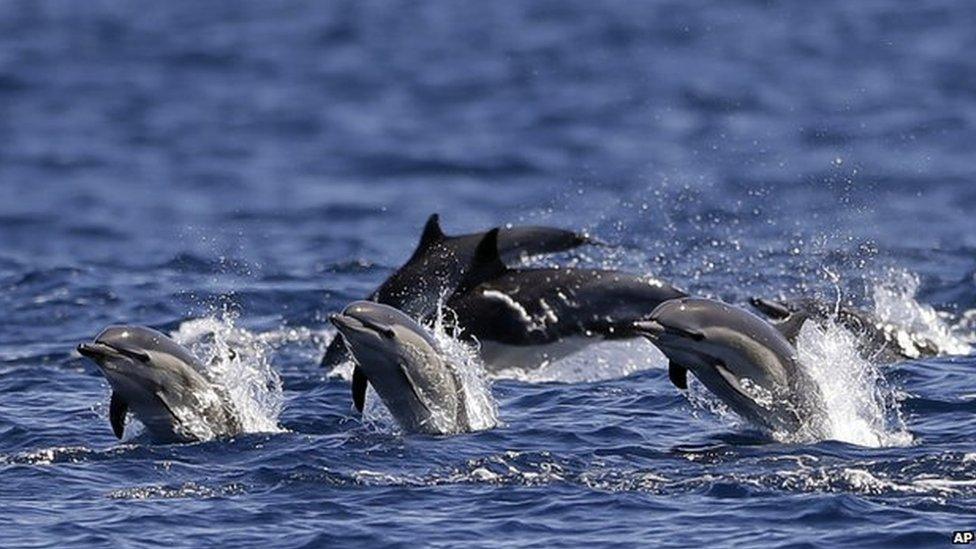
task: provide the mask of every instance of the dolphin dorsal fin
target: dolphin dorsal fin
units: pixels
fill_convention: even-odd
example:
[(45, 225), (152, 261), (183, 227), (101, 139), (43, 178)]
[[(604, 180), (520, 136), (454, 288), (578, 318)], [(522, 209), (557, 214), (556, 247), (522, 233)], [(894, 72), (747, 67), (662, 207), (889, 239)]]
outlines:
[(477, 246), (473, 258), (454, 294), (462, 294), (487, 281), (495, 279), (509, 270), (500, 257), (498, 246), (498, 228), (494, 228), (486, 233)]
[(124, 433), (128, 404), (117, 392), (113, 391), (111, 395), (109, 413), (110, 421), (114, 434), (118, 439), (122, 439)]
[(791, 344), (795, 345), (801, 329), (805, 321), (809, 319), (809, 315), (801, 312), (791, 313), (785, 320), (772, 324)]
[(447, 237), (440, 227), (439, 220), (439, 214), (435, 213), (430, 215), (425, 225), (418, 245), (413, 255), (413, 259), (419, 257), (425, 253), (434, 246), (444, 241)]
[(668, 375), (670, 380), (674, 386), (681, 390), (686, 390), (688, 386), (687, 381), (687, 376), (688, 368), (678, 364), (673, 361), (669, 361), (668, 370)]
[(352, 378), (352, 385), (351, 387), (354, 406), (358, 412), (362, 413), (364, 406), (366, 393), (368, 386), (368, 380), (361, 367), (357, 364), (354, 368)]

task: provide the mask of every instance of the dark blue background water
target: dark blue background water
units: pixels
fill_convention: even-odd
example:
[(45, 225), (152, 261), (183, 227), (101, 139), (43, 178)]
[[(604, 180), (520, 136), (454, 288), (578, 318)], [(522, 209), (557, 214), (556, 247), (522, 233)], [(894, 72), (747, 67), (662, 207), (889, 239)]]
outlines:
[[(915, 274), (922, 284), (917, 300), (958, 319), (976, 305), (976, 162), (976, 6), (957, 1), (706, 2), (374, 3), (0, 2), (0, 536), (2, 546), (127, 545), (215, 546), (454, 545), (550, 547), (588, 545), (946, 545), (953, 529), (976, 529), (976, 385), (973, 355), (908, 362), (885, 369), (913, 442), (877, 449), (838, 442), (776, 444), (688, 403), (658, 367), (594, 382), (494, 380), (503, 425), (496, 430), (450, 438), (404, 436), (364, 427), (350, 409), (347, 382), (316, 367), (320, 351), (331, 337), (325, 316), (369, 291), (410, 254), (426, 215), (438, 210), (449, 233), (478, 230), (502, 223), (544, 223), (588, 231), (619, 246), (564, 259), (658, 274), (685, 288), (737, 302), (751, 295), (830, 289), (832, 276), (848, 295), (865, 300), (892, 268)], [(142, 323), (173, 331), (192, 318), (220, 318), (235, 312), (235, 325), (269, 340), (284, 387), (281, 432), (192, 445), (153, 446), (138, 439), (116, 442), (106, 421), (106, 381), (72, 348), (112, 322)]]

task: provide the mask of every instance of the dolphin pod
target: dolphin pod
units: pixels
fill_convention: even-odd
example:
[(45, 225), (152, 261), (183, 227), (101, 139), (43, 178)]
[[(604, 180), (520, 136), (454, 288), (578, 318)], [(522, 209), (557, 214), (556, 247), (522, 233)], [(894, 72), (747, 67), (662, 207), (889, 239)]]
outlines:
[[(415, 318), (426, 318), (435, 311), (439, 299), (455, 291), (474, 255), (475, 249), (486, 233), (475, 233), (452, 236), (446, 235), (441, 228), (438, 214), (432, 214), (427, 221), (416, 249), (406, 263), (391, 275), (366, 299), (392, 306)], [(536, 226), (516, 226), (499, 229), (497, 239), (498, 252), (510, 262), (524, 256), (540, 255), (564, 251), (586, 244), (598, 243), (584, 235), (556, 228)], [(326, 367), (333, 367), (349, 359), (344, 338), (335, 338), (328, 347), (321, 364)]]
[(161, 442), (188, 442), (235, 435), (241, 432), (242, 425), (232, 402), (220, 388), (209, 381), (200, 373), (203, 369), (197, 360), (188, 350), (158, 331), (138, 326), (111, 326), (102, 331), (91, 343), (82, 343), (77, 348), (79, 353), (95, 362), (111, 386), (110, 421), (114, 434), (121, 439), (124, 432), (127, 413), (131, 412), (145, 427), (152, 439)]
[[(459, 367), (441, 350), (428, 327), (442, 303), (448, 311), (446, 319), (463, 340), (475, 345), (486, 370), (539, 368), (600, 341), (645, 337), (668, 357), (668, 377), (679, 390), (687, 389), (689, 372), (741, 418), (769, 433), (804, 434), (812, 439), (827, 437), (825, 404), (819, 388), (797, 357), (796, 339), (804, 322), (836, 322), (858, 335), (864, 357), (893, 360), (938, 354), (939, 346), (923, 337), (851, 307), (835, 307), (813, 300), (776, 301), (754, 297), (749, 303), (767, 318), (720, 301), (693, 296), (658, 278), (612, 270), (575, 268), (515, 268), (506, 264), (520, 257), (549, 254), (599, 242), (576, 232), (551, 227), (521, 226), (453, 236), (444, 234), (436, 214), (429, 217), (413, 255), (365, 300), (355, 301), (329, 318), (339, 332), (329, 345), (321, 364), (328, 367), (353, 360), (352, 403), (362, 413), (368, 386), (372, 386), (396, 422), (407, 432), (441, 435), (473, 431)], [(96, 363), (111, 386), (110, 420), (114, 434), (121, 439), (129, 412), (142, 422), (154, 441), (183, 442), (233, 436), (242, 430), (241, 420), (226, 393), (202, 375), (203, 368), (187, 349), (153, 329), (135, 326), (111, 326), (90, 342), (79, 345), (78, 352)]]

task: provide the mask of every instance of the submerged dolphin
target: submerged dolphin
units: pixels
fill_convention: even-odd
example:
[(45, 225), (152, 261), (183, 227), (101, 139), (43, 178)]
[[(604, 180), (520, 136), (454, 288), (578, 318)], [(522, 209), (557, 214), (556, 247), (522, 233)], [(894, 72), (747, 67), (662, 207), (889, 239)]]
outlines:
[(233, 404), (226, 395), (200, 374), (198, 361), (188, 350), (158, 331), (139, 326), (111, 326), (102, 331), (92, 343), (82, 343), (77, 348), (79, 353), (95, 362), (111, 385), (110, 420), (115, 435), (122, 439), (127, 412), (131, 411), (145, 426), (151, 437), (158, 442), (188, 442), (235, 435), (241, 432), (242, 426)]
[(940, 354), (940, 349), (938, 344), (920, 334), (915, 333), (898, 324), (886, 321), (869, 312), (846, 306), (839, 306), (820, 300), (807, 298), (782, 301), (752, 297), (750, 304), (769, 318), (776, 321), (789, 322), (798, 317), (808, 318), (820, 324), (833, 320), (854, 334), (858, 339), (860, 355), (869, 360), (883, 362), (894, 362), (902, 360), (933, 356)]
[(446, 304), (453, 313), (464, 337), (478, 340), (483, 361), (489, 370), (509, 368), (532, 369), (565, 357), (599, 341), (638, 337), (632, 323), (646, 317), (664, 301), (685, 296), (684, 292), (656, 278), (608, 270), (567, 268), (511, 269), (505, 266), (495, 242), (495, 234), (489, 232), (479, 246), (467, 276)]
[(769, 431), (790, 434), (803, 433), (821, 439), (825, 414), (820, 390), (798, 361), (795, 349), (781, 332), (767, 322), (743, 309), (710, 299), (684, 298), (666, 302), (653, 311), (648, 320), (637, 322), (634, 326), (669, 358), (669, 378), (680, 389), (687, 389), (687, 374), (689, 370), (714, 394), (741, 417)]
[[(434, 214), (428, 219), (417, 247), (412, 256), (376, 290), (366, 299), (395, 307), (415, 319), (426, 318), (434, 312), (439, 299), (453, 292), (465, 274), (465, 268), (471, 263), (476, 247), (487, 233), (476, 233), (453, 236), (445, 235), (439, 224), (439, 216)], [(537, 226), (517, 226), (500, 229), (498, 236), (498, 248), (502, 256), (508, 260), (514, 260), (522, 256), (529, 256), (564, 251), (588, 243), (596, 243), (588, 237), (562, 229)], [(349, 358), (343, 339), (336, 337), (329, 345), (322, 361), (322, 366), (333, 367)]]
[(431, 434), (443, 434), (467, 431), (471, 429), (465, 403), (461, 379), (451, 364), (447, 362), (430, 333), (401, 311), (389, 306), (369, 301), (357, 301), (346, 307), (343, 312), (329, 317), (351, 350), (362, 376), (353, 380), (353, 400), (358, 410), (362, 411), (367, 382), (372, 385), (398, 424), (407, 431)]

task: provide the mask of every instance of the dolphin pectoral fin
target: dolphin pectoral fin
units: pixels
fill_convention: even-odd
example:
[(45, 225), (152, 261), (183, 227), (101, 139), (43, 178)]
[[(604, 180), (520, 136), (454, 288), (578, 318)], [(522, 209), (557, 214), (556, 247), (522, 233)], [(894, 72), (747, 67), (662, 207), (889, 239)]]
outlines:
[(427, 402), (418, 389), (407, 368), (403, 363), (398, 364), (401, 372), (406, 379), (408, 387), (409, 387), (419, 403), (429, 413), (431, 413), (431, 409)]
[(368, 380), (360, 366), (356, 365), (354, 368), (352, 378), (352, 387), (351, 385), (353, 401), (356, 410), (361, 413), (364, 407), (367, 388), (368, 388)]
[(739, 378), (738, 378), (721, 363), (719, 362), (714, 365), (714, 369), (729, 386), (737, 393), (751, 400), (754, 400), (752, 398), (743, 388)]
[(115, 435), (118, 439), (122, 439), (124, 433), (126, 417), (128, 409), (128, 404), (118, 393), (113, 391), (110, 400), (110, 408), (109, 413), (111, 426)]
[(668, 374), (670, 380), (674, 386), (681, 390), (687, 390), (688, 386), (687, 381), (687, 376), (688, 370), (687, 368), (672, 361), (669, 361)]
[(801, 329), (805, 321), (809, 319), (808, 314), (798, 312), (789, 315), (786, 319), (773, 325), (790, 343), (795, 345)]

